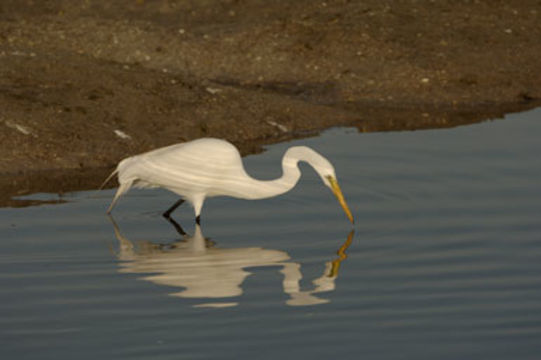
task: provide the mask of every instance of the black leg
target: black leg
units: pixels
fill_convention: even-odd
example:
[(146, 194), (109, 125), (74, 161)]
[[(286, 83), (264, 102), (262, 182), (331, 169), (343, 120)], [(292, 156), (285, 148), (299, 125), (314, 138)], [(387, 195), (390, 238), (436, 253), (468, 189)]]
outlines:
[(195, 220), (198, 225), (200, 225), (200, 215), (198, 215)]
[(172, 205), (168, 210), (163, 213), (163, 216), (168, 219), (170, 218), (171, 213), (183, 203), (184, 203), (184, 199), (180, 199)]
[(188, 235), (187, 234), (184, 230), (179, 223), (177, 223), (174, 219), (170, 217), (166, 217), (166, 218), (175, 228), (178, 233), (182, 236)]

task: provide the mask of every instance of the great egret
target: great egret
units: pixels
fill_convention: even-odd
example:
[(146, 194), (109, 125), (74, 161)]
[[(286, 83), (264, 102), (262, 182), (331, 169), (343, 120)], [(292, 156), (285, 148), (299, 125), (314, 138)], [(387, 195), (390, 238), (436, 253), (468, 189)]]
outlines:
[(264, 199), (282, 194), (293, 188), (300, 178), (301, 173), (297, 165), (299, 161), (304, 161), (311, 165), (322, 179), (324, 184), (332, 190), (349, 219), (353, 224), (353, 218), (338, 184), (333, 165), (317, 152), (306, 146), (296, 146), (288, 149), (282, 159), (283, 176), (275, 180), (263, 181), (252, 178), (245, 172), (240, 154), (236, 147), (225, 140), (210, 138), (202, 138), (193, 141), (172, 145), (127, 158), (121, 161), (111, 175), (107, 178), (106, 183), (117, 173), (120, 185), (107, 211), (110, 213), (118, 199), (132, 187), (147, 188), (163, 187), (183, 197), (163, 214), (167, 218), (185, 199), (193, 205), (197, 223), (199, 223), (201, 211), (205, 198), (216, 196), (228, 196), (245, 199)]

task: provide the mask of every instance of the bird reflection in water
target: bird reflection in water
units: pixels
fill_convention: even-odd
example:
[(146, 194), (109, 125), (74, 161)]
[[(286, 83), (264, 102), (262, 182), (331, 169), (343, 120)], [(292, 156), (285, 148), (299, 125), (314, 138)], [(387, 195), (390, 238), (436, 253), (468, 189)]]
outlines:
[[(285, 304), (293, 306), (311, 305), (329, 303), (328, 299), (319, 298), (317, 294), (334, 290), (341, 262), (347, 258), (345, 251), (351, 244), (354, 232), (350, 232), (347, 239), (339, 249), (337, 258), (326, 263), (322, 276), (312, 281), (313, 286), (312, 290), (301, 290), (300, 283), (302, 276), (300, 264), (290, 261), (290, 257), (285, 251), (264, 249), (259, 247), (239, 248), (216, 248), (213, 242), (204, 237), (200, 227), (197, 223), (193, 237), (186, 233), (173, 219), (169, 219), (181, 236), (179, 240), (167, 245), (153, 243), (149, 241), (138, 241), (136, 245), (125, 237), (111, 216), (115, 234), (119, 242), (119, 249), (116, 254), (119, 260), (119, 273), (149, 274), (141, 278), (152, 283), (183, 289), (169, 294), (174, 297), (224, 300), (240, 296), (243, 292), (242, 285), (247, 276), (251, 274), (247, 269), (254, 267), (263, 267), (267, 266), (280, 267), (280, 271), (283, 275), (283, 290), (289, 297)], [(237, 306), (238, 302), (210, 302), (197, 305), (199, 307), (220, 307)]]

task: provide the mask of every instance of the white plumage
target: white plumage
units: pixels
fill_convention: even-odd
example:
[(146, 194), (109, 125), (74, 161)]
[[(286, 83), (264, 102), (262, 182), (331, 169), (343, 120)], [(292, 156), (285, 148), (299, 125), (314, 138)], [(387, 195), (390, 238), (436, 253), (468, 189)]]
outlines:
[[(282, 160), (283, 176), (275, 180), (262, 181), (252, 178), (245, 172), (240, 154), (235, 146), (224, 140), (209, 138), (203, 138), (196, 140), (161, 148), (122, 160), (106, 181), (116, 174), (120, 185), (107, 212), (112, 210), (118, 199), (133, 186), (144, 188), (162, 187), (179, 195), (193, 205), (197, 221), (198, 221), (205, 198), (216, 196), (228, 196), (245, 199), (261, 199), (276, 196), (286, 192), (293, 188), (300, 177), (300, 171), (297, 165), (299, 161), (304, 161), (311, 165), (336, 196), (352, 223), (353, 219), (336, 180), (334, 168), (329, 161), (312, 149), (304, 146), (289, 147)], [(167, 216), (182, 202), (178, 202), (163, 215)]]

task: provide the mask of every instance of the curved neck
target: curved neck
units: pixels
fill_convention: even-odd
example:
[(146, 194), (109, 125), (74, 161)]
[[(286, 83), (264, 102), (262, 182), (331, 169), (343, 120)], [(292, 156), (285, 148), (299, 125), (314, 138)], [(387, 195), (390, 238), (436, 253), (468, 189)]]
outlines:
[(276, 196), (284, 193), (292, 189), (298, 181), (301, 175), (298, 165), (298, 161), (304, 161), (310, 164), (318, 173), (317, 161), (314, 161), (315, 158), (321, 158), (326, 161), (323, 157), (308, 147), (300, 146), (288, 148), (282, 159), (282, 169), (283, 173), (281, 177), (275, 180), (263, 181), (255, 179), (247, 175), (248, 181), (244, 182), (242, 189), (238, 189), (237, 196), (249, 199), (261, 199)]

